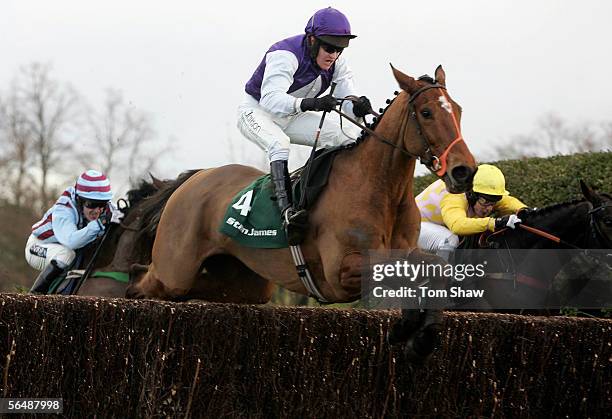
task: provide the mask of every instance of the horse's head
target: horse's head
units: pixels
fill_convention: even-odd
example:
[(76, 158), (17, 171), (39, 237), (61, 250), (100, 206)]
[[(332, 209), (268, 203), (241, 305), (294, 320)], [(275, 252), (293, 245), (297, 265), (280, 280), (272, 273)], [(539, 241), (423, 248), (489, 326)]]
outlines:
[(585, 198), (592, 206), (592, 208), (589, 212), (591, 219), (591, 227), (594, 238), (602, 248), (612, 248), (612, 200), (608, 195), (599, 194), (594, 191), (584, 182), (580, 179), (580, 184), (582, 192)]
[[(392, 67), (394, 75), (399, 85), (407, 94), (403, 99), (407, 101), (408, 111), (408, 120), (405, 127), (402, 141), (405, 148), (412, 154), (416, 155), (429, 169), (445, 182), (448, 190), (452, 193), (461, 193), (470, 190), (473, 176), (476, 170), (475, 160), (464, 141), (460, 129), (461, 108), (448, 94), (446, 90), (444, 69), (439, 65), (435, 72), (435, 80), (427, 76), (423, 76), (418, 79), (413, 78)], [(418, 142), (410, 141), (415, 135), (422, 140)]]

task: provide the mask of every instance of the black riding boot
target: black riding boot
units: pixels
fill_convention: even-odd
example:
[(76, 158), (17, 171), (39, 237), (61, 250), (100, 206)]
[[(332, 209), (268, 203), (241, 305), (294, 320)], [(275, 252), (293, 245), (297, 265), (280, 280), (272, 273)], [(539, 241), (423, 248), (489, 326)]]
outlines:
[(46, 294), (49, 288), (55, 279), (64, 272), (65, 268), (60, 268), (55, 260), (51, 260), (50, 264), (42, 271), (36, 279), (32, 287), (29, 292), (31, 294)]
[(278, 205), (287, 235), (289, 245), (298, 245), (303, 241), (307, 230), (307, 212), (303, 210), (295, 212), (293, 206), (291, 183), (289, 174), (287, 161), (280, 160), (270, 162), (270, 169), (271, 177), (274, 187)]

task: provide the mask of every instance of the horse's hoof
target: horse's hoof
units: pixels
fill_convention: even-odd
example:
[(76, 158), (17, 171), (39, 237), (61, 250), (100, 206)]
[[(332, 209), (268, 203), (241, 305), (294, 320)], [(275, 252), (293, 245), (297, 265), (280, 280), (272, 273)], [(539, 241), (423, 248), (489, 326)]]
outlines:
[(138, 288), (133, 286), (134, 285), (129, 285), (126, 290), (125, 296), (129, 299), (143, 299), (146, 297), (145, 296)]
[(437, 324), (430, 324), (430, 325), (414, 333), (407, 341), (404, 353), (411, 362), (417, 365), (422, 365), (427, 361), (438, 345), (440, 340), (439, 335), (443, 325)]
[(423, 355), (418, 352), (413, 348), (412, 343), (413, 343), (411, 339), (408, 344), (404, 350), (404, 354), (408, 360), (411, 364), (420, 366), (424, 365), (429, 357), (429, 353), (428, 355)]
[(424, 319), (425, 313), (421, 312), (418, 310), (407, 310), (402, 313), (402, 318), (394, 323), (387, 337), (387, 341), (389, 345), (396, 345), (403, 342), (406, 342), (422, 323)]
[(391, 331), (387, 335), (387, 343), (392, 346), (401, 343), (406, 342), (413, 330), (407, 330), (398, 322), (392, 326)]

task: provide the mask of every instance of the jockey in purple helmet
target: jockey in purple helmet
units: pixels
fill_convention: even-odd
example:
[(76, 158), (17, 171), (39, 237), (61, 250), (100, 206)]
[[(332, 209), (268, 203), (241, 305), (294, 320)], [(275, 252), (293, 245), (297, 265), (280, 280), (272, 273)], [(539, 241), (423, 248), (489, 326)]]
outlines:
[[(238, 127), (243, 135), (267, 152), (278, 205), (286, 223), (290, 243), (303, 234), (299, 227), (305, 225), (305, 212), (294, 214), (288, 169), (289, 149), (290, 143), (313, 146), (321, 115), (314, 112), (332, 111), (338, 101), (330, 94), (320, 97), (334, 81), (338, 83), (334, 95), (338, 98), (356, 94), (352, 73), (341, 54), (355, 36), (346, 17), (338, 10), (329, 7), (317, 11), (308, 21), (303, 34), (284, 39), (271, 46), (245, 86), (246, 96), (238, 111)], [(336, 121), (327, 120), (321, 131), (319, 139), (321, 147), (328, 147), (352, 141), (358, 134), (358, 128), (346, 124), (342, 130)], [(362, 95), (360, 100), (354, 104), (346, 100), (342, 110), (352, 116), (362, 118), (371, 111), (370, 101)]]
[[(45, 294), (54, 280), (70, 267), (75, 259), (76, 255), (75, 251), (84, 247), (103, 234), (108, 221), (119, 223), (123, 215), (114, 205), (111, 200), (113, 195), (110, 182), (106, 176), (97, 170), (87, 170), (79, 176), (74, 186), (68, 187), (57, 200), (53, 206), (45, 213), (41, 220), (32, 226), (32, 232), (26, 244), (25, 253), (26, 260), (31, 267), (41, 271), (29, 292), (39, 294)], [(100, 216), (106, 213), (110, 213), (110, 220)]]

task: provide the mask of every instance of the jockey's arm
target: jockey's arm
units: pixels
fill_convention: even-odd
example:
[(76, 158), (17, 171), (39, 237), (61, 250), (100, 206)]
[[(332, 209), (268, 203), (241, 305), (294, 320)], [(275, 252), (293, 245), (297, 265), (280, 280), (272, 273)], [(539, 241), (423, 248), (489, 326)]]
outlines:
[(293, 83), (294, 75), (298, 68), (298, 62), (296, 57), (292, 52), (281, 50), (266, 53), (266, 65), (262, 81), (260, 104), (265, 110), (275, 115), (282, 116), (288, 116), (300, 112), (301, 99), (288, 94), (287, 92)]
[(53, 212), (53, 231), (59, 243), (73, 250), (81, 248), (93, 241), (104, 229), (101, 223), (97, 220), (89, 222), (85, 227), (79, 230), (74, 219), (74, 216), (70, 209), (57, 204)]
[[(332, 81), (338, 83), (334, 92), (334, 97), (341, 98), (351, 95), (358, 96), (354, 83), (353, 73), (342, 56), (340, 56), (335, 63), (335, 69)], [(353, 103), (350, 101), (345, 101), (342, 107), (342, 111), (354, 117), (353, 110)]]
[(441, 211), (444, 224), (455, 234), (459, 236), (465, 236), (480, 233), (489, 230), (494, 232), (495, 226), (495, 219), (490, 217), (478, 218), (470, 218), (467, 214), (468, 203), (465, 194), (448, 194), (442, 198), (440, 205)]
[(503, 196), (501, 200), (494, 206), (496, 214), (501, 216), (511, 214), (515, 214), (519, 210), (528, 206), (526, 205), (516, 198), (509, 196)]

